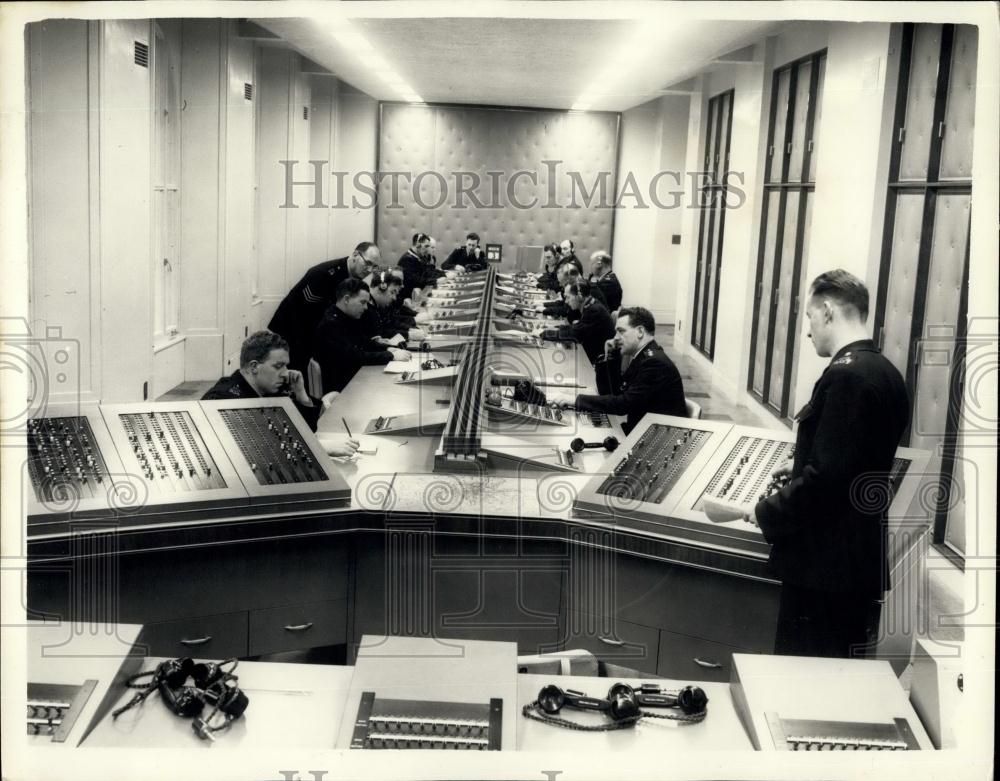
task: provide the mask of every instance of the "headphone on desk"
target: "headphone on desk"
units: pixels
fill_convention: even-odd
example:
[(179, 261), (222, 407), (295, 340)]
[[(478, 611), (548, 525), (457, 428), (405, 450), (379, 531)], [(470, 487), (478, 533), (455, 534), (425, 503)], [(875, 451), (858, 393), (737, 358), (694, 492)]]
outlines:
[[(645, 717), (666, 719), (689, 723), (698, 723), (707, 716), (707, 694), (699, 687), (687, 685), (677, 692), (664, 691), (654, 684), (641, 684), (637, 689), (625, 683), (615, 683), (610, 688), (605, 698), (594, 698), (576, 690), (563, 690), (552, 684), (542, 687), (535, 701), (523, 706), (522, 713), (525, 717), (555, 726), (582, 731), (606, 731), (629, 728)], [(596, 711), (606, 714), (611, 721), (598, 725), (580, 724), (557, 716), (564, 707)], [(681, 710), (681, 714), (659, 714), (643, 711), (640, 706), (674, 708)]]
[[(190, 657), (162, 661), (154, 670), (141, 672), (130, 676), (126, 682), (126, 688), (138, 690), (129, 702), (112, 713), (113, 719), (141, 703), (154, 691), (158, 691), (163, 702), (170, 711), (181, 717), (197, 717), (192, 724), (193, 731), (202, 739), (215, 740), (215, 733), (226, 729), (245, 712), (250, 700), (237, 685), (238, 677), (233, 673), (239, 661), (234, 658), (220, 662), (195, 663)], [(207, 717), (201, 716), (206, 703), (213, 708)], [(224, 721), (213, 726), (212, 721), (221, 712)], [(188, 685), (189, 678), (195, 685)], [(150, 680), (141, 683), (146, 677)]]

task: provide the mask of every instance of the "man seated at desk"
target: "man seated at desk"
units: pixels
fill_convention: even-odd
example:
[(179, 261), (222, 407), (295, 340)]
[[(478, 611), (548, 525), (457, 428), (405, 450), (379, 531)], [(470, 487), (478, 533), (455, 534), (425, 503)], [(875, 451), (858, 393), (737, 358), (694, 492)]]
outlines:
[[(221, 378), (202, 396), (202, 400), (225, 400), (285, 396), (289, 396), (311, 430), (316, 431), (319, 418), (327, 406), (327, 396), (322, 400), (311, 397), (306, 391), (302, 372), (289, 368), (288, 343), (282, 336), (267, 330), (252, 333), (242, 344), (240, 354), (240, 368), (231, 375)], [(325, 449), (330, 455), (348, 457), (357, 451), (359, 444), (356, 440), (349, 438), (341, 442), (326, 445)]]
[(591, 273), (589, 281), (600, 289), (606, 300), (609, 311), (615, 311), (620, 308), (623, 296), (623, 291), (620, 283), (612, 269), (612, 257), (607, 251), (601, 250), (591, 254)]
[(544, 246), (542, 252), (543, 271), (538, 275), (537, 288), (543, 290), (560, 290), (557, 275), (557, 270), (560, 263), (560, 250), (557, 244), (552, 243)]
[(388, 341), (398, 335), (404, 335), (416, 325), (415, 317), (417, 313), (405, 305), (400, 299), (400, 293), (404, 284), (403, 272), (398, 269), (380, 269), (373, 272), (369, 285), (371, 303), (362, 317), (362, 324), (375, 342), (388, 346), (396, 346)]
[(441, 269), (448, 270), (471, 272), (482, 271), (487, 267), (486, 251), (480, 246), (480, 236), (473, 231), (467, 234), (464, 246), (457, 247), (442, 264)]
[[(557, 270), (557, 279), (559, 283), (559, 290), (564, 298), (558, 301), (549, 301), (535, 305), (535, 310), (549, 316), (564, 317), (571, 323), (580, 317), (581, 312), (570, 307), (565, 300), (565, 293), (567, 286), (582, 281), (582, 275), (572, 263), (561, 263)], [(607, 307), (607, 303), (601, 290), (595, 286), (591, 286), (590, 295), (598, 302)]]
[(385, 346), (374, 343), (361, 321), (370, 303), (370, 291), (367, 285), (359, 280), (352, 279), (342, 282), (337, 288), (336, 303), (330, 307), (315, 332), (313, 343), (313, 354), (321, 369), (324, 392), (343, 390), (361, 367), (365, 365), (384, 365), (393, 360), (410, 360), (410, 353), (403, 349)]
[(431, 251), (431, 238), (423, 233), (413, 234), (411, 246), (400, 258), (397, 264), (403, 273), (402, 298), (408, 298), (414, 289), (422, 289), (435, 283), (437, 279), (445, 274), (434, 266)]
[(324, 262), (310, 268), (306, 273), (281, 301), (268, 326), (270, 330), (283, 336), (289, 344), (290, 364), (294, 369), (305, 370), (309, 361), (312, 335), (328, 307), (333, 304), (336, 289), (341, 282), (349, 278), (363, 280), (380, 261), (380, 249), (372, 242), (360, 242), (350, 256)]
[[(616, 337), (605, 344), (605, 355), (595, 366), (599, 395), (579, 394), (574, 398), (552, 393), (549, 400), (583, 411), (628, 416), (622, 428), (627, 435), (648, 411), (680, 417), (687, 417), (682, 379), (676, 367), (654, 339), (655, 321), (650, 311), (640, 306), (620, 309), (616, 325)], [(629, 360), (627, 368), (621, 372), (621, 357)]]
[(579, 280), (566, 286), (564, 294), (565, 301), (571, 310), (579, 315), (569, 324), (544, 332), (543, 337), (560, 341), (575, 341), (581, 344), (591, 364), (595, 364), (602, 355), (605, 343), (615, 336), (615, 325), (607, 308), (593, 297), (594, 287), (588, 282)]
[(570, 239), (563, 239), (559, 246), (560, 250), (560, 265), (563, 263), (571, 263), (582, 276), (583, 273), (583, 267), (582, 263), (578, 258), (575, 252), (575, 243)]

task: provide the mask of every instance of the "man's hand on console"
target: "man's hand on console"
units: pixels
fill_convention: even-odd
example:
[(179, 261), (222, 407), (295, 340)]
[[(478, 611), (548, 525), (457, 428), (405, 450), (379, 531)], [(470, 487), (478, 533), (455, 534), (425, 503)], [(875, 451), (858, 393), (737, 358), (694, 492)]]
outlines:
[(575, 407), (576, 401), (576, 394), (565, 391), (554, 390), (547, 393), (546, 398), (548, 403), (559, 407), (563, 409), (568, 408)]
[(388, 350), (393, 357), (393, 360), (398, 361), (407, 361), (411, 360), (411, 353), (407, 350), (393, 347), (389, 347)]
[(709, 520), (715, 523), (722, 523), (737, 520), (741, 520), (757, 526), (754, 510), (755, 506), (751, 504), (743, 504), (729, 501), (715, 497), (708, 496), (703, 499), (702, 504), (703, 509)]

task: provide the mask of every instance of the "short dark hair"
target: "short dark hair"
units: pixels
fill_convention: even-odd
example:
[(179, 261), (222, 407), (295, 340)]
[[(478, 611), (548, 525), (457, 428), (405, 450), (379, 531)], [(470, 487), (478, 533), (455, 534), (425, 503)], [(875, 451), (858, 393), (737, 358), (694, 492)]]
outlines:
[(260, 330), (249, 335), (242, 344), (240, 352), (240, 368), (247, 368), (252, 361), (265, 362), (272, 350), (288, 350), (289, 346), (285, 338), (278, 334), (268, 330)]
[(353, 278), (348, 278), (340, 283), (336, 289), (336, 299), (337, 303), (345, 298), (358, 296), (361, 292), (370, 292), (369, 286), (361, 280)]
[(469, 239), (474, 240), (478, 242), (480, 241), (480, 237), (477, 233), (473, 232), (471, 232), (467, 234), (466, 239), (469, 240)]
[(814, 279), (810, 286), (810, 297), (815, 296), (836, 301), (838, 304), (852, 307), (857, 311), (862, 321), (867, 321), (869, 306), (869, 293), (863, 281), (846, 270), (836, 269), (821, 274)]
[(592, 292), (592, 286), (590, 282), (581, 278), (577, 281), (573, 283), (569, 283), (567, 286), (571, 295), (580, 295), (586, 298), (590, 296)]
[(555, 257), (559, 257), (561, 250), (558, 244), (554, 243), (550, 243), (544, 245), (542, 249), (544, 254), (545, 250), (549, 252)]
[(651, 312), (645, 307), (631, 307), (621, 308), (618, 313), (618, 318), (627, 317), (630, 327), (636, 327), (642, 326), (649, 334), (655, 334), (655, 320)]
[(417, 233), (413, 235), (411, 244), (415, 245), (431, 239), (427, 234), (423, 233)]
[(390, 269), (375, 269), (372, 274), (369, 290), (372, 286), (377, 287), (381, 290), (387, 290), (389, 286), (397, 283)]
[(369, 248), (377, 245), (374, 242), (364, 241), (358, 244), (353, 251), (364, 257)]
[(559, 267), (567, 266), (569, 267), (566, 273), (569, 275), (570, 279), (575, 279), (581, 276), (580, 272), (576, 265), (569, 261), (562, 263)]

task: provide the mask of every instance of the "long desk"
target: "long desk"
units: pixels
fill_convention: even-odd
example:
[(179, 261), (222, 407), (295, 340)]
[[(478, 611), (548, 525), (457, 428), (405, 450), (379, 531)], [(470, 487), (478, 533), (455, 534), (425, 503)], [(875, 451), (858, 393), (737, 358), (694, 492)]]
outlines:
[[(732, 545), (724, 536), (704, 534), (709, 523), (641, 530), (606, 517), (572, 517), (573, 502), (593, 474), (606, 474), (619, 455), (592, 448), (579, 454), (580, 473), (547, 472), (502, 459), (463, 475), (435, 472), (435, 454), (441, 436), (363, 435), (365, 446), (377, 445), (377, 454), (334, 465), (353, 491), (350, 506), (330, 509), (302, 508), (137, 524), (128, 516), (78, 523), (70, 533), (28, 537), (28, 607), (30, 615), (146, 624), (144, 642), (157, 655), (252, 656), (346, 643), (350, 661), (362, 633), (514, 640), (523, 654), (583, 647), (607, 661), (646, 673), (684, 680), (728, 681), (732, 652), (770, 652), (777, 613), (777, 586), (766, 570), (766, 544)], [(364, 367), (321, 419), (319, 433), (343, 434), (343, 418), (356, 437), (378, 415), (406, 413), (439, 414), (453, 394), (448, 385), (403, 385), (380, 367)], [(575, 377), (588, 393), (595, 391), (593, 370), (581, 350), (553, 343), (539, 348), (504, 343), (493, 350), (497, 365), (531, 375)], [(514, 434), (528, 449), (566, 448), (578, 432), (574, 427), (520, 428)], [(919, 573), (925, 544), (917, 534), (911, 550), (896, 566), (901, 573)], [(902, 670), (906, 660), (901, 656), (890, 660)]]

